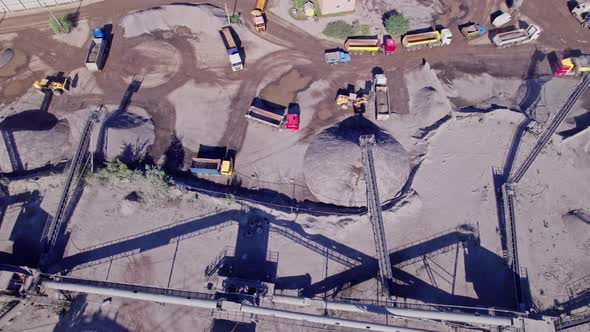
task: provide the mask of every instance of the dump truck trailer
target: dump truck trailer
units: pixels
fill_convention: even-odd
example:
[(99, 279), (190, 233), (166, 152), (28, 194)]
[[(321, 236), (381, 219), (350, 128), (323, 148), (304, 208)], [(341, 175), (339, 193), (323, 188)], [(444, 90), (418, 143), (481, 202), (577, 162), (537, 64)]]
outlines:
[(452, 40), (452, 32), (448, 29), (441, 29), (440, 31), (436, 30), (432, 31), (417, 33), (409, 33), (402, 38), (402, 45), (407, 49), (412, 50), (416, 49), (437, 47), (442, 46), (449, 45)]
[(390, 105), (389, 92), (387, 84), (387, 77), (383, 74), (377, 74), (374, 79), (375, 93), (375, 111), (377, 120), (389, 120), (391, 112)]
[(395, 42), (392, 37), (384, 36), (383, 41), (377, 36), (355, 36), (347, 38), (344, 45), (344, 50), (353, 54), (361, 54), (368, 53), (372, 55), (379, 53), (383, 53), (389, 55), (395, 52)]
[(255, 28), (256, 31), (265, 31), (266, 29), (266, 20), (265, 11), (267, 3), (267, 0), (256, 0), (254, 8), (251, 12), (251, 14), (253, 17), (253, 21)]
[(579, 75), (590, 72), (590, 55), (585, 55), (572, 58), (565, 58), (560, 61), (560, 66), (554, 71), (554, 75), (559, 76), (568, 75)]
[(578, 21), (584, 28), (590, 28), (590, 2), (585, 2), (579, 4), (571, 10), (571, 13)]
[(285, 123), (285, 119), (284, 115), (280, 115), (263, 109), (253, 105), (249, 107), (249, 108), (245, 116), (247, 119), (259, 122), (277, 128), (281, 128)]
[(232, 71), (238, 71), (243, 69), (243, 64), (242, 59), (235, 41), (232, 35), (231, 31), (229, 27), (224, 27), (220, 30), (220, 34), (225, 45), (227, 54), (231, 65)]
[(231, 159), (221, 159), (199, 158), (193, 158), (190, 169), (193, 174), (202, 174), (223, 175), (228, 176), (232, 175), (233, 171), (233, 164)]
[(90, 45), (85, 60), (85, 64), (88, 70), (93, 71), (98, 71), (102, 69), (103, 65), (105, 52), (108, 41), (104, 38), (91, 38)]
[(492, 44), (496, 47), (500, 48), (504, 48), (516, 45), (524, 44), (536, 40), (540, 36), (541, 32), (540, 28), (535, 25), (531, 25), (524, 29), (518, 29), (511, 31), (496, 34), (492, 39)]

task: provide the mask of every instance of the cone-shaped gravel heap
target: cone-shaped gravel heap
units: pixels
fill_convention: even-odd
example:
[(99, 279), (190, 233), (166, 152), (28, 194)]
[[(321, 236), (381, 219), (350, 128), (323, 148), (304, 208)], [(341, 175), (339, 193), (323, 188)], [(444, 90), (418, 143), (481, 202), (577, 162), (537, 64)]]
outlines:
[(361, 149), (359, 143), (359, 137), (363, 135), (374, 134), (377, 142), (373, 150), (374, 162), (381, 202), (391, 199), (401, 190), (408, 178), (410, 171), (409, 157), (402, 145), (394, 139), (391, 135), (361, 116), (354, 116), (344, 120), (340, 124), (322, 131), (309, 146), (306, 152), (304, 162), (304, 171), (306, 182), (310, 190), (319, 201), (342, 206), (366, 206), (366, 188), (361, 157)]

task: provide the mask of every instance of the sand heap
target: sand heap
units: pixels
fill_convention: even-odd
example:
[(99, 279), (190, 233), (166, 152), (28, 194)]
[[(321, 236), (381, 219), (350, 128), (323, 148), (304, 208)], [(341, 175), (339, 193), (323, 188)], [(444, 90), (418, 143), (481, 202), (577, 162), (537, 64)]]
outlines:
[(0, 125), (0, 130), (3, 132), (0, 140), (0, 167), (3, 172), (32, 170), (50, 164), (55, 164), (67, 157), (69, 146), (70, 127), (67, 121), (60, 121), (52, 114), (45, 112), (34, 110), (17, 113), (17, 114), (7, 117)]
[(307, 185), (316, 198), (322, 202), (344, 206), (366, 206), (366, 187), (363, 172), (359, 139), (361, 135), (374, 134), (378, 143), (374, 149), (374, 157), (377, 182), (382, 202), (392, 199), (402, 188), (407, 181), (410, 171), (409, 157), (403, 146), (390, 135), (365, 118), (358, 116), (354, 116), (346, 119), (336, 126), (327, 129), (321, 132), (309, 146), (304, 157), (304, 174)]

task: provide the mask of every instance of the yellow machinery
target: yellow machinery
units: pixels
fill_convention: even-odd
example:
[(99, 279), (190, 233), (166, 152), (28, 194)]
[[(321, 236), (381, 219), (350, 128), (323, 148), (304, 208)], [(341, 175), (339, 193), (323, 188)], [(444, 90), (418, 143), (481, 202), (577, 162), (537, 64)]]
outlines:
[(345, 94), (340, 94), (338, 95), (336, 100), (336, 104), (340, 106), (343, 110), (347, 110), (350, 106), (353, 106), (353, 110), (355, 110), (361, 107), (361, 105), (369, 103), (368, 102), (368, 98), (366, 95), (360, 96), (356, 93), (352, 92), (347, 95)]
[(266, 18), (264, 12), (266, 8), (267, 0), (256, 0), (256, 2), (254, 8), (251, 12), (251, 14), (253, 17), (254, 25), (257, 32), (266, 30)]
[(37, 81), (35, 81), (33, 85), (35, 89), (41, 92), (45, 93), (50, 91), (56, 95), (60, 95), (66, 91), (67, 91), (69, 82), (69, 78), (49, 78), (50, 77)]
[(232, 175), (233, 171), (233, 167), (231, 159), (227, 160), (223, 160), (221, 164), (220, 174), (228, 176)]

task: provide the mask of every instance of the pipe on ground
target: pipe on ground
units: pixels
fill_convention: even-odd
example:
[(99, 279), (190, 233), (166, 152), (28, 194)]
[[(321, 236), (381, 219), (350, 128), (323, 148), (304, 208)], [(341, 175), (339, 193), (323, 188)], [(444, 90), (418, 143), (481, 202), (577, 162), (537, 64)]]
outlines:
[(493, 316), (451, 312), (443, 312), (398, 308), (385, 306), (332, 302), (297, 297), (280, 295), (274, 295), (271, 300), (275, 303), (281, 303), (302, 306), (313, 305), (317, 305), (328, 310), (336, 310), (349, 312), (362, 313), (387, 314), (400, 317), (409, 318), (425, 319), (483, 325), (492, 326), (514, 326), (513, 318), (509, 317)]
[(384, 325), (372, 323), (348, 320), (337, 318), (301, 313), (287, 311), (260, 307), (242, 304), (240, 309), (242, 312), (260, 315), (303, 321), (328, 325), (361, 329), (374, 331), (393, 332), (429, 332), (426, 330)]
[(391, 332), (430, 332), (426, 330), (398, 327), (329, 317), (260, 307), (224, 301), (188, 298), (172, 295), (156, 294), (146, 293), (139, 290), (133, 291), (120, 289), (78, 284), (73, 282), (43, 281), (42, 286), (49, 289), (107, 296), (154, 302), (180, 305), (210, 309), (228, 308), (228, 310), (239, 311), (246, 313), (289, 319), (336, 326), (362, 329), (374, 331)]
[(147, 301), (173, 304), (210, 309), (217, 309), (218, 300), (199, 299), (181, 297), (179, 296), (147, 293), (139, 291), (133, 291), (111, 288), (86, 285), (69, 282), (47, 281), (43, 281), (42, 286), (50, 289), (74, 292), (126, 298)]

